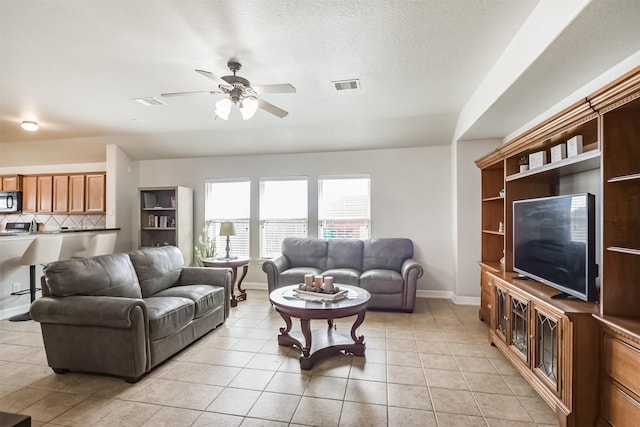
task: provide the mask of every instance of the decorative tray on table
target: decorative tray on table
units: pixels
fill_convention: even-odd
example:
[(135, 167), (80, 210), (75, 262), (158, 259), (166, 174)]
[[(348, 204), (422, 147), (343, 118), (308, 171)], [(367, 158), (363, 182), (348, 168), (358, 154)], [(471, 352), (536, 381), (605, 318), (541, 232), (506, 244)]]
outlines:
[(310, 301), (325, 302), (336, 302), (346, 298), (349, 290), (340, 290), (335, 293), (316, 292), (297, 289), (293, 289), (294, 293), (296, 297), (302, 299)]

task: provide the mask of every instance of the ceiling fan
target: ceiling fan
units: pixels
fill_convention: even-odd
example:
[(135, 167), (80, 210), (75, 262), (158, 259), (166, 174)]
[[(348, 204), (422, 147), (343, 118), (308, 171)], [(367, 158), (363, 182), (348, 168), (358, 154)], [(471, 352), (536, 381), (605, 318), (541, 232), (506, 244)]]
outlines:
[(198, 73), (211, 80), (218, 85), (217, 89), (210, 91), (202, 91), (162, 93), (162, 97), (178, 96), (201, 93), (218, 94), (226, 94), (228, 96), (216, 102), (216, 115), (222, 119), (227, 120), (230, 114), (232, 105), (238, 106), (244, 120), (250, 119), (254, 115), (258, 108), (262, 109), (280, 118), (286, 117), (288, 112), (258, 97), (258, 95), (264, 94), (281, 93), (296, 93), (295, 87), (289, 84), (251, 85), (248, 79), (235, 75), (241, 68), (241, 64), (233, 59), (226, 64), (233, 74), (233, 75), (219, 77), (209, 71), (201, 70), (194, 70)]

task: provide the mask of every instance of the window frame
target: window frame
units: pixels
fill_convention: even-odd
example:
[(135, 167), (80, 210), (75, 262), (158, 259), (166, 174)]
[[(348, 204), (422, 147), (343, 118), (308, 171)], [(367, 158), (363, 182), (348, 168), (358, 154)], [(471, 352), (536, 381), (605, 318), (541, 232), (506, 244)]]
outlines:
[[(317, 221), (318, 237), (322, 239), (333, 239), (337, 238), (346, 239), (364, 239), (371, 238), (372, 234), (372, 224), (371, 213), (372, 207), (371, 174), (348, 174), (346, 175), (319, 175), (317, 179), (318, 192), (317, 197)], [(330, 180), (352, 180), (357, 180), (368, 179), (368, 209), (367, 216), (358, 218), (348, 219), (344, 219), (345, 222), (352, 221), (356, 222), (361, 221), (366, 221), (367, 236), (364, 236), (359, 232), (357, 236), (351, 236), (337, 235), (329, 237), (325, 234), (326, 222), (332, 219), (326, 219), (326, 215), (323, 216), (323, 194), (327, 194), (322, 189), (323, 182)], [(335, 221), (340, 221), (340, 219), (333, 219)]]

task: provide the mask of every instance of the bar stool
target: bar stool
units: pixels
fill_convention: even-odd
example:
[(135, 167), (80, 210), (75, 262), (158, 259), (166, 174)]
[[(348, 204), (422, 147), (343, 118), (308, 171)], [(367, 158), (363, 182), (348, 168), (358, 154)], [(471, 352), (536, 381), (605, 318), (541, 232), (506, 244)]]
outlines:
[(113, 253), (117, 235), (113, 233), (104, 234), (100, 233), (94, 236), (89, 243), (86, 249), (77, 252), (73, 254), (72, 258), (84, 258)]
[[(59, 259), (63, 240), (63, 235), (56, 236), (36, 237), (30, 244), (25, 251), (20, 260), (20, 265), (30, 265), (30, 286), (29, 290), (31, 303), (35, 302), (36, 291), (41, 290), (36, 287), (36, 264), (44, 265)], [(32, 320), (28, 312), (8, 318), (11, 321), (21, 321)], [(22, 295), (27, 292), (25, 290), (13, 293), (10, 295)]]

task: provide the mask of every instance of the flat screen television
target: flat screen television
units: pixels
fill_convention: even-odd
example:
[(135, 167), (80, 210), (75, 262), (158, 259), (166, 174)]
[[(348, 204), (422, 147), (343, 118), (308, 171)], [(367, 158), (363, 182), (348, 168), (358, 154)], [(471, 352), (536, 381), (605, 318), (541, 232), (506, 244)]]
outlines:
[(560, 291), (555, 297), (572, 297), (591, 302), (597, 302), (599, 296), (596, 284), (597, 268), (595, 260), (595, 195), (587, 193), (513, 201), (513, 246), (514, 270), (527, 278), (539, 281)]

